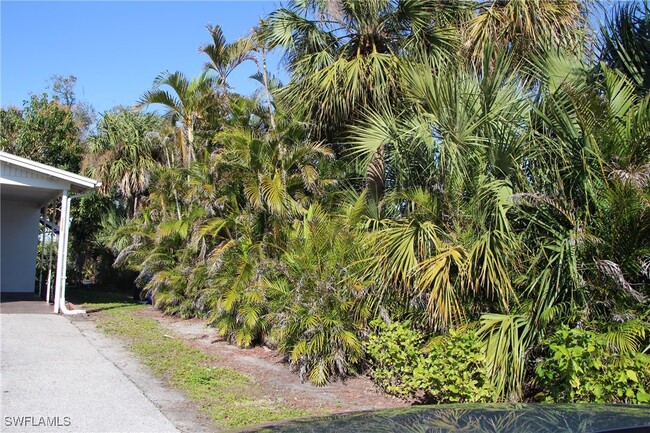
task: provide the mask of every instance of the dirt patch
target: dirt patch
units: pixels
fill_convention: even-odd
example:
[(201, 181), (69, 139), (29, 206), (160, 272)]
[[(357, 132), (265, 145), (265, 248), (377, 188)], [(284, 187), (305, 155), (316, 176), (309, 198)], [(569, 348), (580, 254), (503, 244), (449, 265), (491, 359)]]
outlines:
[(389, 396), (379, 391), (368, 377), (361, 376), (331, 383), (323, 387), (316, 387), (308, 383), (302, 383), (298, 375), (291, 372), (288, 365), (278, 353), (266, 347), (256, 347), (249, 349), (242, 349), (225, 341), (219, 337), (214, 328), (207, 327), (204, 321), (197, 319), (184, 320), (166, 315), (152, 308), (146, 308), (137, 313), (146, 317), (155, 319), (159, 324), (172, 330), (175, 335), (184, 339), (192, 346), (217, 358), (219, 366), (232, 369), (251, 378), (260, 394), (271, 400), (278, 401), (313, 414), (334, 413), (401, 407), (409, 405), (403, 400)]

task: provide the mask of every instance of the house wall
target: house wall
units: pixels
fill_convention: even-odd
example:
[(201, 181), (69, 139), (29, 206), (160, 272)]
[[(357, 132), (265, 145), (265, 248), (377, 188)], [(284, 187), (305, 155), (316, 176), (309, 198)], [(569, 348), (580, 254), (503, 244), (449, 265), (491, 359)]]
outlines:
[(0, 238), (0, 292), (34, 292), (35, 284), (35, 273), (39, 227), (40, 209), (34, 204), (14, 201), (2, 200), (0, 204), (1, 225)]

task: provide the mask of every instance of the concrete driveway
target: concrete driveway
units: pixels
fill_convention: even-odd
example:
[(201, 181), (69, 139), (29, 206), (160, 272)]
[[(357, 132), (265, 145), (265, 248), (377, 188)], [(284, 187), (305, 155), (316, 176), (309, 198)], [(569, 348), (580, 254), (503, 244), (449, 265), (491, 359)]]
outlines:
[[(49, 313), (50, 308), (41, 300), (39, 305), (27, 304), (23, 314), (19, 305), (4, 303), (0, 317), (1, 349), (0, 404), (0, 432), (176, 432), (193, 430), (193, 425), (183, 425), (182, 414), (164, 415), (157, 406), (165, 406), (171, 398), (173, 404), (182, 402), (183, 397), (156, 386), (156, 379), (149, 377), (136, 360), (102, 340), (89, 321), (78, 326), (66, 317)], [(136, 382), (147, 384), (149, 393), (124, 374), (125, 367), (135, 371)]]

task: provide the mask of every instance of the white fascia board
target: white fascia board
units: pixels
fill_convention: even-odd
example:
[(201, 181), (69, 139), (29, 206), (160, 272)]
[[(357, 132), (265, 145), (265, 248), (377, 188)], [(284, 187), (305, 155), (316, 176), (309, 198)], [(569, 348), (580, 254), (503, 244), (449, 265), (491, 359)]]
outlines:
[(14, 155), (1, 151), (0, 152), (0, 161), (4, 161), (4, 162), (37, 172), (41, 174), (69, 182), (70, 184), (81, 188), (82, 189), (92, 189), (100, 186), (102, 182), (70, 172)]
[[(8, 185), (28, 187), (64, 190), (62, 189), (71, 190), (71, 182), (60, 178), (54, 178), (39, 172), (40, 176), (31, 178), (17, 177), (5, 174), (0, 178), (0, 185)], [(24, 167), (20, 167), (25, 169)]]

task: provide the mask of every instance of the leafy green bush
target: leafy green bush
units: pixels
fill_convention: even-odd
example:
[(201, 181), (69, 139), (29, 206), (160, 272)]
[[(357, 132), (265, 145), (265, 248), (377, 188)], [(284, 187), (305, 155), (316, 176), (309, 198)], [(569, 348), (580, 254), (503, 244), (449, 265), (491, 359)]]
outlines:
[(486, 402), (495, 400), (495, 389), (487, 378), (486, 358), (481, 348), (481, 343), (476, 337), (475, 332), (459, 333), (450, 330), (449, 336), (444, 338), (439, 344), (434, 344), (426, 357), (425, 356), (414, 372), (413, 379), (414, 387), (424, 389), (427, 399), (440, 403), (469, 402)]
[(428, 353), (422, 348), (424, 339), (421, 333), (409, 327), (409, 322), (386, 324), (380, 321), (373, 321), (373, 325), (379, 328), (378, 334), (370, 335), (367, 350), (373, 367), (372, 375), (376, 382), (388, 392), (392, 394), (425, 402), (446, 403), (465, 402), (486, 402), (495, 400), (495, 390), (492, 384), (488, 381), (486, 371), (486, 359), (474, 332), (459, 333), (452, 331), (444, 338), (436, 339), (429, 347)]
[(544, 390), (538, 394), (538, 398), (548, 402), (583, 402), (644, 403), (650, 403), (650, 361), (650, 356), (635, 352), (615, 352), (607, 342), (596, 333), (580, 329), (572, 329), (564, 326), (549, 338), (547, 342), (551, 355), (539, 363), (536, 369), (537, 382)]
[(413, 396), (417, 390), (411, 389), (409, 385), (414, 372), (424, 355), (421, 350), (423, 343), (423, 337), (421, 333), (411, 328), (409, 321), (387, 324), (378, 319), (370, 323), (376, 327), (380, 331), (376, 334), (370, 334), (367, 346), (367, 352), (372, 369), (371, 375), (377, 384), (391, 394), (407, 398)]

